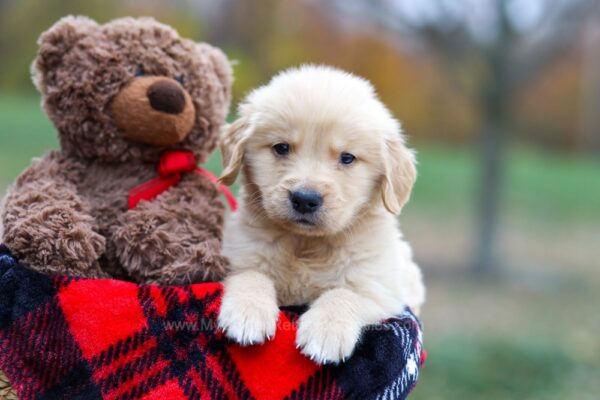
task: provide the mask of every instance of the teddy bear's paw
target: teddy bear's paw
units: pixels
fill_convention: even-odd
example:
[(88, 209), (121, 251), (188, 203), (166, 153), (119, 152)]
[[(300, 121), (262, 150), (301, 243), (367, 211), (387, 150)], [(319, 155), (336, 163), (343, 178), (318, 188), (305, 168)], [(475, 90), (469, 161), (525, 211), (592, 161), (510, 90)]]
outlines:
[(98, 259), (104, 252), (106, 242), (104, 237), (95, 232), (86, 225), (84, 224), (77, 224), (69, 230), (65, 232), (64, 236), (61, 240), (60, 244), (62, 248), (71, 259), (78, 260), (90, 263)]
[(312, 360), (320, 364), (335, 363), (342, 362), (350, 357), (360, 336), (362, 326), (350, 318), (346, 319), (342, 318), (340, 314), (333, 315), (326, 310), (316, 307), (309, 310), (299, 318), (296, 340), (297, 347), (300, 348), (301, 352)]
[(187, 250), (187, 253), (182, 251), (178, 258), (173, 261), (169, 264), (162, 265), (162, 267), (154, 270), (147, 270), (142, 278), (144, 283), (163, 285), (185, 285), (202, 282), (214, 282), (221, 281), (226, 273), (227, 260), (222, 256), (214, 251), (213, 247), (208, 243), (200, 243), (195, 246)]
[(89, 226), (83, 224), (76, 224), (55, 240), (56, 249), (55, 256), (62, 258), (53, 260), (53, 264), (63, 262), (65, 267), (68, 269), (67, 273), (77, 276), (83, 276), (97, 278), (107, 277), (100, 267), (98, 260), (104, 252), (106, 242), (104, 237), (95, 232)]
[(221, 242), (217, 239), (207, 239), (190, 247), (187, 251), (190, 255), (188, 260), (182, 260), (185, 267), (190, 270), (189, 273), (190, 281), (180, 281), (180, 275), (175, 275), (174, 280), (180, 284), (195, 283), (205, 281), (221, 281), (226, 275), (228, 263), (227, 259), (221, 255)]
[(138, 207), (123, 214), (120, 218), (118, 226), (114, 227), (111, 233), (111, 240), (114, 245), (114, 252), (125, 270), (137, 281), (147, 283), (158, 283), (161, 272), (172, 263), (173, 253), (182, 253), (181, 246), (173, 245), (172, 235), (159, 228), (162, 222), (144, 210), (150, 205), (143, 201)]
[(18, 225), (9, 227), (4, 238), (10, 250), (27, 264), (42, 272), (53, 273), (66, 273), (79, 276), (84, 275), (94, 267), (95, 263), (104, 252), (105, 244), (105, 238), (92, 230), (87, 222), (85, 216), (74, 214), (63, 208), (55, 207), (48, 207), (41, 212), (24, 219)]
[(113, 230), (111, 238), (117, 256), (122, 266), (135, 281), (148, 284), (171, 285), (183, 285), (201, 282), (222, 280), (226, 273), (227, 261), (221, 254), (220, 240), (213, 238), (203, 238), (201, 232), (181, 226), (177, 226), (177, 222), (165, 219), (167, 213), (163, 212), (161, 218), (156, 217), (153, 213), (152, 203), (142, 202), (137, 209), (129, 211), (122, 216), (118, 227)]
[(253, 297), (237, 296), (236, 294), (225, 292), (223, 298), (218, 320), (219, 327), (225, 332), (226, 336), (238, 343), (244, 345), (249, 345), (262, 343), (267, 339), (274, 337), (279, 313), (279, 309), (274, 299), (266, 297), (261, 297), (259, 293), (255, 293)]

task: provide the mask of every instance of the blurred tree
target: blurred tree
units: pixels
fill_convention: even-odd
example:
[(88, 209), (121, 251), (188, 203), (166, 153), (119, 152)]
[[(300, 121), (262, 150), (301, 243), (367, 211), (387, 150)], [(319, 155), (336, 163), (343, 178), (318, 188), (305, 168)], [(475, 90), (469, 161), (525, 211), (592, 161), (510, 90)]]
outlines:
[[(441, 138), (446, 141), (467, 140), (476, 130), (477, 116), (467, 97), (456, 89), (450, 80), (440, 73), (443, 67), (438, 60), (426, 54), (417, 57), (395, 41), (391, 41), (350, 24), (341, 28), (335, 22), (336, 16), (328, 15), (319, 2), (258, 0), (224, 0), (219, 2), (205, 1), (198, 2), (198, 16), (206, 21), (208, 40), (224, 48), (229, 56), (238, 62), (235, 68), (234, 96), (236, 100), (280, 70), (305, 63), (327, 64), (353, 72), (369, 79), (378, 89), (378, 93), (394, 113), (401, 118), (405, 129), (420, 138)], [(469, 66), (464, 72), (477, 74), (477, 68), (473, 69)]]
[[(440, 57), (458, 84), (466, 90), (481, 107), (482, 123), (480, 138), (481, 172), (479, 190), (479, 204), (477, 238), (472, 270), (479, 275), (491, 275), (498, 272), (497, 239), (505, 150), (511, 122), (511, 105), (515, 95), (546, 67), (567, 50), (579, 37), (583, 19), (600, 5), (596, 0), (476, 0), (455, 1), (449, 0), (357, 0), (350, 2), (342, 0), (327, 0), (327, 7), (367, 20), (395, 33), (405, 41), (408, 35), (421, 47)], [(481, 77), (465, 77), (461, 72), (464, 66), (475, 63), (483, 69)]]
[(582, 53), (579, 45), (568, 52), (568, 56), (562, 57), (547, 68), (545, 72), (536, 78), (528, 88), (517, 95), (517, 100), (512, 104), (514, 130), (519, 136), (514, 138), (521, 142), (529, 142), (543, 148), (563, 149), (569, 151), (581, 151), (584, 139), (581, 125), (583, 92), (582, 81)]

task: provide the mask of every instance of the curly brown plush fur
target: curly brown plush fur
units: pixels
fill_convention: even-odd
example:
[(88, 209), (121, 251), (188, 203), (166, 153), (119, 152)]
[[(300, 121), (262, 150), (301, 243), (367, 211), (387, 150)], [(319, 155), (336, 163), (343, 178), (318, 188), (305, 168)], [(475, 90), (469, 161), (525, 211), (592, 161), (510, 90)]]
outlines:
[(43, 107), (58, 130), (61, 148), (35, 161), (16, 181), (8, 193), (2, 215), (4, 230), (3, 240), (15, 255), (33, 268), (45, 273), (95, 277), (113, 277), (145, 283), (173, 284), (220, 279), (224, 274), (225, 260), (219, 255), (224, 208), (215, 185), (200, 174), (186, 174), (181, 182), (149, 202), (142, 202), (135, 209), (127, 210), (127, 191), (156, 176), (156, 165), (162, 152), (168, 149), (193, 151), (199, 162), (204, 162), (216, 144), (219, 129), (228, 110), (230, 100), (231, 66), (221, 51), (208, 45), (180, 38), (172, 28), (148, 18), (124, 18), (102, 25), (83, 17), (65, 17), (40, 37), (38, 55), (32, 66), (34, 81), (43, 96)]

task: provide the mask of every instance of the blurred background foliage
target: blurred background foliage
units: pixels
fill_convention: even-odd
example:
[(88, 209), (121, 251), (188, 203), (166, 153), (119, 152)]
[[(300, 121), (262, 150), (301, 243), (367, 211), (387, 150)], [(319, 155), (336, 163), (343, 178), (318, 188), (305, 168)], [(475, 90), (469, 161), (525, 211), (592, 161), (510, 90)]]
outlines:
[[(597, 399), (600, 392), (600, 249), (600, 14), (597, 0), (201, 0), (148, 1), (130, 0), (0, 0), (0, 195), (33, 157), (57, 146), (53, 128), (39, 107), (39, 97), (30, 81), (29, 66), (35, 56), (37, 36), (67, 13), (87, 15), (101, 22), (122, 16), (152, 16), (177, 28), (182, 35), (220, 46), (235, 63), (234, 104), (249, 90), (266, 82), (278, 70), (308, 62), (335, 65), (371, 79), (383, 100), (404, 124), (412, 146), (418, 150), (419, 176), (412, 200), (399, 220), (425, 272), (430, 297), (422, 315), (429, 358), (413, 399)], [(217, 153), (208, 164), (216, 173), (220, 170)]]

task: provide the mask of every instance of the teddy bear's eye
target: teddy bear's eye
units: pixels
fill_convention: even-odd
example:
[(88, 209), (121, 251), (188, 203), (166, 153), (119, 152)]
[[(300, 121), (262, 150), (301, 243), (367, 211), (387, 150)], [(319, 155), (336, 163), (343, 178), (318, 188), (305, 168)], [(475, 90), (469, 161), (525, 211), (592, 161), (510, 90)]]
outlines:
[(176, 80), (182, 85), (186, 84), (185, 83), (185, 76), (182, 74), (175, 76), (175, 80)]
[(144, 69), (142, 65), (139, 65), (136, 69), (134, 73), (135, 76), (138, 77), (146, 75)]

